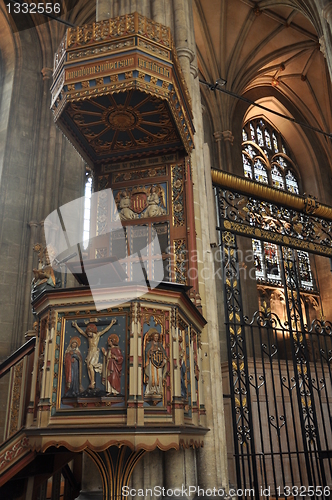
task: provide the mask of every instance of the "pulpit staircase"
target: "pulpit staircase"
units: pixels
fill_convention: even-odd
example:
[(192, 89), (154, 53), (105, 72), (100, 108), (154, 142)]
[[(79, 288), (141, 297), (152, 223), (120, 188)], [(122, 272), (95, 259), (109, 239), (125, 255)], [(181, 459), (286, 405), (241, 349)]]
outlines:
[(4, 440), (0, 446), (0, 499), (5, 500), (12, 500), (27, 497), (23, 495), (29, 495), (31, 499), (45, 500), (49, 498), (53, 500), (72, 500), (79, 495), (81, 478), (82, 458), (82, 453), (73, 453), (63, 447), (51, 447), (44, 453), (35, 451), (28, 446), (29, 436), (38, 431), (37, 427), (26, 428), (26, 419), (28, 412), (28, 404), (30, 393), (34, 357), (35, 353), (36, 337), (32, 337), (2, 363), (0, 365), (0, 377), (4, 387), (9, 384)]

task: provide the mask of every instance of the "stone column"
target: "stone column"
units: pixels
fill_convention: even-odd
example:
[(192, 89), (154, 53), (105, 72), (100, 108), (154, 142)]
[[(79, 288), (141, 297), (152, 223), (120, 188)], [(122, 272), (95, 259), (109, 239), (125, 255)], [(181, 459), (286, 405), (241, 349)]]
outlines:
[[(40, 218), (41, 206), (44, 195), (44, 185), (38, 185), (37, 190), (32, 198), (32, 210), (31, 210), (33, 221), (29, 222), (30, 230), (26, 270), (27, 275), (25, 285), (24, 305), (23, 316), (23, 324), (24, 326), (29, 324), (31, 319), (31, 282), (34, 256), (33, 247), (38, 241), (42, 235), (38, 229), (40, 226)], [(52, 75), (52, 70), (46, 66), (40, 72), (43, 82), (42, 104), (41, 123), (44, 125), (50, 113), (49, 108), (50, 90), (49, 92)], [(35, 178), (38, 184), (40, 183), (43, 176), (43, 170), (44, 164), (42, 160), (43, 148), (40, 146), (36, 161), (36, 167)], [(48, 119), (52, 119), (51, 115)]]
[(231, 161), (232, 163), (231, 146), (233, 145), (234, 137), (231, 131), (227, 130), (222, 132), (222, 136), (225, 144), (226, 158), (226, 166), (225, 170), (229, 172), (233, 170), (232, 169)]
[(332, 29), (332, 4), (330, 3), (329, 3), (324, 7), (323, 11), (323, 15), (325, 19), (326, 19)]
[[(174, 490), (179, 488), (182, 492), (182, 488), (187, 489), (187, 497), (192, 498), (196, 495), (193, 491), (189, 496), (189, 486), (197, 487), (196, 461), (195, 450), (191, 448), (188, 449), (170, 450), (165, 453), (165, 480), (164, 482), (166, 493), (168, 489)], [(186, 496), (181, 494), (180, 497), (184, 498)]]
[(167, 25), (168, 25), (167, 14), (169, 10), (167, 7), (166, 3), (171, 3), (166, 0), (151, 0), (151, 18), (155, 21), (162, 24)]
[(176, 48), (179, 59), (184, 76), (190, 93), (191, 93), (191, 81), (190, 66), (193, 61), (195, 56), (194, 51), (190, 48), (188, 43), (189, 37), (188, 15), (186, 15), (186, 6), (184, 0), (177, 0), (173, 2), (174, 16), (174, 36)]
[[(156, 486), (163, 487), (164, 483), (163, 457), (163, 452), (157, 449), (152, 452), (146, 453), (142, 459), (143, 463), (143, 467), (144, 475), (143, 474), (144, 482), (144, 489), (151, 488), (153, 493)], [(153, 495), (148, 497), (152, 500), (158, 500), (160, 497)]]
[(90, 493), (90, 496), (93, 492), (96, 499), (102, 498), (103, 489), (102, 484), (102, 479), (99, 471), (93, 460), (85, 453), (83, 453), (82, 468), (82, 482), (81, 493)]
[[(191, 82), (184, 71), (186, 80), (190, 88), (194, 118), (195, 134), (195, 148), (192, 154), (192, 166), (194, 189), (194, 204), (197, 239), (199, 282), (199, 291), (202, 301), (203, 314), (208, 323), (202, 334), (202, 369), (201, 374), (204, 390), (204, 398), (206, 410), (206, 424), (210, 429), (204, 440), (204, 448), (198, 450), (197, 455), (198, 484), (202, 487), (208, 488), (227, 485), (228, 481), (223, 402), (221, 380), (218, 310), (214, 274), (214, 266), (211, 251), (211, 244), (209, 232), (209, 223), (212, 209), (209, 202), (209, 191), (206, 187), (211, 185), (211, 177), (210, 170), (204, 161), (204, 136), (200, 85), (199, 80), (194, 74), (190, 75)], [(187, 22), (189, 49), (193, 51), (194, 55), (192, 66), (197, 66), (196, 48), (194, 36), (192, 1), (188, 1), (189, 10)]]
[[(219, 169), (228, 172), (232, 172), (231, 164), (232, 160), (231, 149), (232, 144), (233, 146), (234, 137), (230, 129), (225, 131), (217, 131), (213, 134), (218, 148), (218, 159)], [(224, 152), (222, 145), (222, 139), (224, 142)]]
[[(30, 243), (28, 248), (27, 265), (27, 272), (32, 273), (33, 265), (33, 246), (37, 241), (38, 228), (40, 224), (36, 221), (30, 221), (28, 225), (29, 225), (30, 229)], [(28, 318), (30, 313), (31, 305), (31, 284), (29, 279), (26, 280), (24, 303), (24, 320), (23, 324), (26, 325), (28, 322)]]
[[(142, 459), (137, 464), (134, 469), (132, 474), (130, 487), (136, 490), (143, 489), (142, 490), (151, 489), (154, 494), (154, 488), (157, 487), (164, 488), (163, 452), (158, 449), (154, 450), (154, 451), (146, 453)], [(145, 496), (152, 500), (158, 500), (159, 496), (153, 494)]]
[(217, 144), (218, 152), (218, 165), (220, 170), (225, 170), (223, 169), (222, 154), (221, 141), (223, 137), (222, 134), (222, 132), (218, 131), (216, 131), (213, 135)]
[(174, 13), (172, 3), (170, 0), (97, 0), (96, 5), (96, 22), (126, 14), (132, 13), (136, 11), (140, 14), (166, 26), (170, 27), (174, 34)]
[(332, 5), (330, 1), (328, 1), (321, 11), (321, 16), (328, 22), (324, 24), (324, 20), (322, 21), (323, 33), (319, 40), (322, 51), (327, 61), (331, 78), (332, 80)]
[(113, 4), (115, 2), (111, 2), (111, 0), (104, 0), (102, 1), (97, 1), (96, 4), (96, 20), (97, 22), (115, 17), (114, 13)]
[(192, 75), (191, 64), (194, 59), (194, 54), (192, 50), (187, 47), (183, 46), (179, 46), (181, 47), (176, 47), (177, 52), (181, 66), (188, 88), (190, 95), (191, 93), (191, 80), (192, 82), (191, 73)]
[(96, 5), (96, 22), (119, 16), (132, 13), (136, 11), (140, 14), (155, 21), (163, 24), (172, 27), (172, 3), (168, 0), (97, 0)]

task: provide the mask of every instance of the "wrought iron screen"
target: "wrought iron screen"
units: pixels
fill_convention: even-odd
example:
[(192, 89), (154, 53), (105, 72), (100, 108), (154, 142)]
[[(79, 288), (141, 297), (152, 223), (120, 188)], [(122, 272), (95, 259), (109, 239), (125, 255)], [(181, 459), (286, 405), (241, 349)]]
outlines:
[[(309, 213), (305, 213), (228, 190), (216, 186), (219, 226), (223, 256), (223, 279), (230, 391), (234, 440), (234, 452), (237, 486), (239, 490), (253, 489), (256, 497), (266, 496), (273, 498), (300, 497), (305, 498), (330, 498), (332, 490), (332, 326), (330, 322), (315, 319), (310, 325), (305, 324), (302, 312), (299, 279), (294, 248), (301, 249), (328, 256), (332, 254), (332, 223)], [(278, 247), (281, 277), (285, 300), (286, 318), (281, 319), (267, 308), (256, 311), (251, 318), (246, 318), (243, 312), (236, 233), (284, 245)]]

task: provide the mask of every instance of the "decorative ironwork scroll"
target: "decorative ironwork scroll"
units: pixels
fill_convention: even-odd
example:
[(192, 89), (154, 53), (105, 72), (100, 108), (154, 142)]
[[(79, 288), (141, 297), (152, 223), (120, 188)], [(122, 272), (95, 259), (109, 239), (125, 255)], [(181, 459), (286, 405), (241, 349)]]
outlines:
[[(297, 485), (312, 489), (314, 498), (325, 497), (332, 479), (332, 438), (331, 433), (332, 411), (332, 324), (316, 319), (310, 326), (306, 325), (303, 316), (304, 306), (301, 295), (302, 284), (313, 284), (306, 252), (296, 252), (295, 248), (330, 257), (332, 253), (332, 209), (314, 202), (306, 203), (303, 197), (282, 193), (288, 199), (288, 206), (282, 206), (277, 190), (251, 183), (245, 195), (242, 179), (227, 174), (228, 189), (216, 181), (217, 202), (223, 252), (223, 279), (230, 392), (234, 440), (234, 456), (238, 488), (254, 488), (256, 497), (262, 494), (257, 485), (267, 488), (271, 497), (281, 498), (280, 485), (294, 485), (291, 495), (297, 496)], [(280, 290), (282, 285), (283, 311), (287, 320), (281, 320), (263, 300), (260, 310), (255, 312), (251, 320), (243, 316), (235, 233), (254, 238), (254, 266), (263, 275), (263, 255), (260, 240), (265, 240), (271, 251), (265, 257), (264, 261)], [(261, 200), (266, 192), (268, 199)], [(301, 258), (302, 267), (297, 270)]]
[(294, 209), (284, 207), (232, 191), (218, 187), (217, 192), (221, 229), (254, 238), (302, 250), (307, 250), (314, 253), (328, 256), (332, 256), (332, 221), (325, 220), (309, 213), (304, 213)]
[[(311, 374), (309, 354), (302, 313), (299, 289), (298, 277), (296, 269), (295, 253), (293, 249), (288, 248), (280, 249), (281, 259), (281, 270), (284, 283), (286, 304), (288, 319), (288, 326), (291, 339), (290, 345), (292, 354), (298, 398), (299, 411), (304, 448), (307, 453), (305, 454), (307, 471), (310, 484), (326, 484), (326, 480), (324, 468), (320, 457), (322, 449), (320, 441), (315, 405), (315, 401), (313, 395), (313, 384), (314, 380)], [(312, 461), (316, 461), (315, 467)], [(318, 458), (314, 454), (317, 453), (318, 453)]]
[(253, 437), (253, 427), (250, 394), (250, 383), (248, 370), (245, 334), (243, 324), (243, 317), (236, 243), (235, 235), (225, 231), (222, 235), (224, 294), (226, 321), (227, 341), (229, 353), (229, 371), (231, 396), (234, 404), (232, 406), (234, 433), (235, 456), (242, 458), (236, 461), (237, 476), (240, 481), (242, 467), (249, 466), (250, 487), (254, 487), (258, 494), (258, 486), (256, 466), (255, 461), (250, 461), (250, 456), (255, 454), (255, 445)]

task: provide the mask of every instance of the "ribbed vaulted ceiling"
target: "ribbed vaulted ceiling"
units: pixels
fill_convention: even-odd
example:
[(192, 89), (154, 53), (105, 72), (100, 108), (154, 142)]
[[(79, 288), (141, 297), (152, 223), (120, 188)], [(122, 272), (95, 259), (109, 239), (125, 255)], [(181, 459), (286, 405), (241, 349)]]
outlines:
[[(249, 0), (195, 0), (194, 5), (196, 42), (198, 50), (198, 66), (201, 78), (213, 83), (219, 76), (227, 80), (226, 88), (241, 95), (253, 88), (274, 86), (276, 90), (288, 98), (296, 107), (302, 117), (312, 125), (327, 131), (332, 131), (331, 104), (331, 84), (325, 59), (320, 47), (319, 39), (321, 35), (317, 33), (314, 25), (319, 29), (318, 16), (310, 1), (282, 1), (264, 0), (256, 2)], [(209, 99), (209, 106), (216, 131), (231, 129), (232, 115), (236, 105), (236, 99), (217, 94)]]

